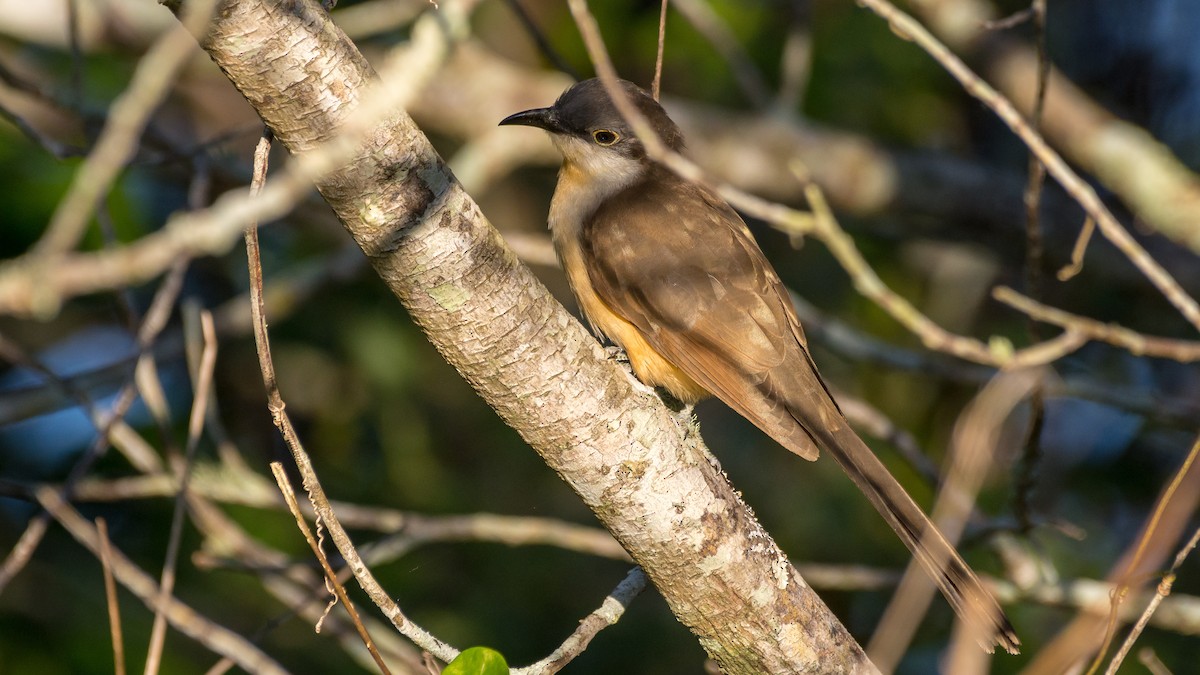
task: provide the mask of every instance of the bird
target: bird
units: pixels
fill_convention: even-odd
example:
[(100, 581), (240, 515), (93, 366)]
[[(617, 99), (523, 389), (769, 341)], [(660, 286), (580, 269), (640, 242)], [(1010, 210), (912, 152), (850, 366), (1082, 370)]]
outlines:
[[(617, 108), (599, 77), (572, 84), (550, 107), (525, 110), (504, 118), (499, 124), (535, 127), (547, 132), (563, 159), (549, 211), (548, 226), (570, 287), (593, 332), (623, 348), (634, 375), (644, 384), (664, 390), (686, 406), (713, 395), (790, 451), (807, 460), (816, 460), (820, 448), (831, 455), (900, 537), (988, 652), (998, 646), (1015, 655), (1021, 643), (1000, 606), (978, 577), (848, 423), (817, 370), (788, 292), (741, 217), (708, 185), (684, 179), (649, 156), (645, 145)], [(665, 147), (682, 154), (685, 136), (654, 97), (632, 82), (616, 80), (619, 91), (642, 115)]]

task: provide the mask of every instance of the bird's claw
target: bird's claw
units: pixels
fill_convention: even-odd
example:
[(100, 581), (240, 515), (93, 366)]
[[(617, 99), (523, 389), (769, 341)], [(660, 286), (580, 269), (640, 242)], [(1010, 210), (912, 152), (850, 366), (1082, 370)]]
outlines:
[(604, 349), (607, 358), (612, 361), (628, 366), (630, 363), (629, 357), (624, 349), (615, 345), (608, 345), (604, 347)]

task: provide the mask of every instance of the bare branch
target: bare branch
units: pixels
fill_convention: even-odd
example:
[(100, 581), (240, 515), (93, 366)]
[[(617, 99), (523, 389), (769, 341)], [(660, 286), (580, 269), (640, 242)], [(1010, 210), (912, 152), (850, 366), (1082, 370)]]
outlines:
[(1137, 621), (1124, 642), (1110, 663), (1105, 675), (1114, 675), (1137, 639), (1141, 634), (1160, 605), (1170, 594), (1178, 570), (1186, 559), (1200, 542), (1200, 528), (1197, 528), (1191, 537), (1178, 552), (1170, 569), (1159, 584), (1153, 597)]
[(997, 300), (1025, 313), (1035, 320), (1042, 321), (1085, 336), (1089, 339), (1102, 341), (1127, 350), (1134, 355), (1171, 359), (1186, 363), (1200, 361), (1200, 342), (1175, 339), (1146, 335), (1112, 323), (1108, 324), (1041, 304), (1007, 287), (994, 288), (993, 297)]
[(558, 672), (583, 652), (594, 637), (603, 629), (614, 624), (619, 620), (630, 603), (645, 587), (648, 580), (640, 568), (634, 568), (605, 599), (602, 605), (580, 621), (579, 627), (557, 648), (547, 657), (529, 666), (512, 670), (517, 675), (540, 675)]
[(64, 199), (60, 202), (43, 237), (33, 249), (37, 255), (58, 254), (75, 246), (87, 225), (90, 216), (123, 167), (136, 152), (138, 139), (150, 117), (174, 82), (176, 73), (196, 50), (191, 34), (202, 32), (219, 0), (193, 0), (181, 25), (163, 35), (142, 59), (129, 87), (113, 105), (104, 131), (78, 172)]
[(377, 649), (366, 628), (363, 624), (356, 609), (347, 595), (345, 589), (332, 568), (326, 555), (307, 524), (295, 498), (294, 490), (280, 462), (271, 462), (271, 469), (286, 503), (305, 539), (321, 565), (326, 579), (349, 616), (364, 644), (382, 673), (390, 675), (390, 670)]
[[(172, 627), (216, 653), (230, 658), (240, 667), (251, 673), (266, 675), (286, 675), (287, 671), (253, 644), (241, 636), (199, 614), (190, 607), (172, 596), (162, 596), (155, 581), (117, 549), (111, 548), (112, 569), (116, 579), (154, 611), (161, 611)], [(96, 556), (100, 555), (99, 535), (93, 527), (52, 488), (39, 488), (36, 497), (41, 506), (77, 540)]]
[(1013, 104), (980, 78), (943, 44), (911, 17), (886, 0), (861, 0), (860, 3), (887, 20), (893, 31), (913, 41), (933, 57), (963, 86), (964, 90), (989, 107), (1032, 151), (1055, 179), (1066, 189), (1095, 221), (1102, 234), (1129, 258), (1180, 313), (1196, 328), (1200, 330), (1200, 307), (1127, 231), (1101, 202), (1094, 189), (1075, 173), (1069, 166), (1022, 117)]
[(112, 568), (112, 551), (106, 522), (103, 518), (99, 518), (95, 521), (99, 543), (99, 557), (101, 561), (104, 577), (105, 596), (109, 619), (114, 661), (114, 675), (126, 675), (125, 658), (120, 610)]

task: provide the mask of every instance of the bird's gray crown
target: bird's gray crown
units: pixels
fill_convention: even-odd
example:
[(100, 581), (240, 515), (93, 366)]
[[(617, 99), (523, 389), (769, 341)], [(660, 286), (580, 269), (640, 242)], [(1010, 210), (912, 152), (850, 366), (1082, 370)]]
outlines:
[[(633, 139), (634, 133), (613, 103), (599, 78), (592, 78), (575, 84), (562, 94), (552, 108), (557, 122), (566, 132), (581, 136), (589, 136), (598, 129), (606, 129), (619, 133), (622, 138)], [(682, 133), (657, 101), (647, 92), (635, 84), (625, 80), (617, 80), (628, 98), (646, 119), (664, 144), (676, 151), (682, 150), (684, 144)]]
[[(610, 98), (601, 81), (597, 77), (576, 84), (565, 91), (551, 107), (527, 110), (510, 115), (501, 121), (499, 125), (524, 125), (543, 129), (557, 137), (583, 140), (587, 143), (580, 148), (601, 148), (631, 159), (644, 160), (646, 156), (645, 149)], [(654, 98), (635, 84), (622, 80), (617, 81), (629, 100), (648, 122), (660, 140), (668, 147), (677, 152), (682, 151), (684, 144), (682, 133)], [(601, 155), (612, 156), (607, 151)]]

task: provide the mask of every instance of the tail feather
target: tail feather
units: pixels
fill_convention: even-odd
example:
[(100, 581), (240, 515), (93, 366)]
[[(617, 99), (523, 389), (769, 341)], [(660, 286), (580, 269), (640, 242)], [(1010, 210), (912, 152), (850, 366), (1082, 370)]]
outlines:
[(1018, 654), (1020, 642), (999, 604), (974, 572), (864, 442), (843, 422), (841, 429), (829, 430), (822, 424), (811, 430), (823, 449), (830, 453), (851, 479), (894, 530), (937, 585), (954, 610), (975, 632), (984, 648), (991, 653), (997, 644), (1011, 654)]

